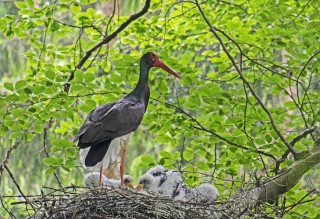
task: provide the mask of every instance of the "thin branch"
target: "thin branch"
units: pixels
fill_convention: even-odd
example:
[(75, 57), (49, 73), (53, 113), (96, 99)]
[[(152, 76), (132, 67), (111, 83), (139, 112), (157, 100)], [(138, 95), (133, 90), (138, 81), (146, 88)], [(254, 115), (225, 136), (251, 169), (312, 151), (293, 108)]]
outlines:
[(146, 13), (147, 13), (150, 6), (150, 4), (151, 0), (146, 0), (145, 4), (142, 10), (137, 13), (130, 16), (125, 22), (121, 24), (119, 28), (112, 33), (112, 34), (107, 37), (106, 37), (99, 43), (91, 49), (88, 51), (87, 51), (85, 56), (81, 59), (79, 63), (76, 67), (76, 69), (72, 72), (71, 73), (67, 83), (64, 85), (64, 89), (67, 93), (69, 90), (70, 86), (69, 82), (74, 78), (74, 74), (75, 70), (81, 68), (90, 57), (94, 51), (95, 51), (104, 45), (108, 43), (113, 39), (130, 24), (134, 21), (142, 16)]
[[(304, 138), (309, 134), (313, 133), (315, 131), (315, 127), (313, 127), (311, 128), (306, 130), (302, 133), (294, 138), (290, 143), (292, 146), (292, 147), (299, 141), (303, 138)], [(281, 159), (277, 160), (273, 172), (275, 172), (275, 174), (278, 174), (280, 168), (280, 164), (285, 161), (285, 160), (290, 153), (289, 149), (287, 149), (283, 155), (282, 154)]]
[[(237, 144), (233, 142), (210, 130), (209, 130), (200, 124), (199, 121), (186, 112), (182, 109), (172, 104), (166, 102), (165, 105), (172, 107), (178, 110), (183, 114), (185, 115), (197, 124), (197, 126), (193, 126), (193, 128), (203, 131), (207, 132), (215, 136), (221, 140), (231, 145), (245, 150), (249, 150), (254, 152), (257, 153), (262, 154), (271, 158), (275, 161), (277, 160), (277, 158), (271, 154), (269, 154), (263, 151), (254, 149), (253, 148), (249, 148), (242, 145)], [(156, 100), (155, 98), (154, 100)]]
[(302, 14), (305, 9), (309, 4), (312, 0), (309, 0), (302, 8), (300, 12), (297, 14), (293, 20), (293, 23), (297, 18), (298, 17)]
[[(47, 157), (49, 157), (49, 153), (46, 146), (47, 134), (48, 131), (51, 127), (54, 121), (54, 119), (55, 118), (51, 117), (47, 124), (45, 126), (43, 130), (43, 149)], [(54, 171), (54, 175), (58, 183), (60, 188), (63, 188), (60, 180), (55, 172)]]
[(239, 68), (234, 59), (229, 52), (226, 47), (223, 41), (217, 33), (215, 29), (208, 20), (203, 11), (200, 5), (197, 0), (196, 0), (196, 4), (201, 14), (208, 26), (209, 26), (210, 30), (218, 40), (224, 51), (227, 55), (230, 60), (243, 81), (247, 86), (252, 94), (258, 102), (262, 108), (267, 114), (274, 130), (277, 134), (281, 140), (286, 146), (294, 156), (296, 156), (296, 152), (294, 151), (292, 147), (287, 141), (276, 126), (275, 122), (271, 113), (268, 109), (264, 104), (260, 98), (255, 92), (250, 83), (247, 81), (242, 72)]
[(21, 142), (20, 139), (14, 144), (14, 145), (10, 147), (6, 154), (6, 156), (0, 167), (0, 186), (1, 188), (2, 178), (3, 171), (8, 163), (8, 162), (10, 158), (11, 153), (19, 146)]
[(10, 170), (7, 165), (4, 165), (4, 167), (7, 171), (10, 177), (18, 190), (20, 194), (26, 201), (28, 203), (33, 207), (34, 207), (32, 203), (30, 202), (29, 201), (26, 195), (25, 195), (20, 187), (20, 186), (16, 180), (13, 174)]
[(313, 201), (316, 199), (305, 200), (304, 202), (305, 197), (306, 198), (316, 191), (316, 189), (313, 189), (310, 191), (305, 195), (297, 202), (293, 204), (286, 207), (288, 209), (286, 210), (287, 212), (290, 211), (295, 207), (302, 204), (308, 202)]
[(79, 37), (78, 35), (77, 39), (75, 43), (75, 49), (74, 47), (73, 61), (75, 66), (76, 64), (76, 56), (77, 46), (79, 43), (79, 57), (83, 56), (82, 55), (82, 49), (81, 42), (81, 38), (84, 32), (84, 30), (82, 27), (79, 32)]
[[(318, 51), (310, 57), (306, 63), (303, 67), (298, 76), (296, 82), (296, 86), (297, 92), (298, 102), (300, 102), (299, 95), (299, 88), (298, 84), (299, 85), (298, 83), (300, 78), (302, 74), (305, 70), (307, 66), (308, 66), (312, 59), (320, 53), (320, 50)], [(303, 87), (302, 84), (301, 86)]]
[(294, 138), (290, 143), (293, 147), (297, 142), (303, 138), (304, 138), (308, 135), (314, 132), (315, 131), (315, 127), (311, 127), (313, 128), (310, 128), (306, 130), (302, 133)]
[(113, 19), (115, 14), (116, 6), (116, 0), (114, 0), (113, 9), (111, 16), (108, 22), (106, 27), (105, 36), (109, 35), (108, 34), (108, 30), (110, 26), (111, 22)]
[(0, 198), (1, 204), (4, 210), (9, 214), (11, 219), (16, 219), (17, 217), (6, 207), (7, 203), (3, 200), (4, 196), (0, 196)]
[(318, 55), (320, 52), (320, 50), (318, 51), (310, 57), (306, 63), (303, 67), (298, 76), (297, 81), (298, 81), (302, 73), (306, 68), (314, 57)]

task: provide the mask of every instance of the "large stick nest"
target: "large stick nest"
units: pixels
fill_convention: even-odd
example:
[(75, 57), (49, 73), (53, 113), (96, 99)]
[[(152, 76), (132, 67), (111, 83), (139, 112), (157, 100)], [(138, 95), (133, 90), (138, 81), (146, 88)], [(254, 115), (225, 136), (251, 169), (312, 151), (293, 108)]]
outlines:
[(136, 219), (151, 218), (163, 219), (172, 218), (224, 218), (235, 218), (249, 214), (251, 218), (259, 216), (249, 212), (237, 211), (231, 207), (230, 202), (228, 204), (220, 202), (201, 204), (197, 203), (176, 201), (167, 197), (156, 195), (145, 195), (128, 189), (120, 190), (113, 190), (102, 188), (91, 189), (80, 187), (68, 187), (60, 190), (52, 189), (45, 195), (44, 195), (22, 202), (29, 205), (35, 213), (29, 216), (29, 218), (57, 218), (65, 219), (74, 218), (78, 219), (87, 218), (132, 218)]

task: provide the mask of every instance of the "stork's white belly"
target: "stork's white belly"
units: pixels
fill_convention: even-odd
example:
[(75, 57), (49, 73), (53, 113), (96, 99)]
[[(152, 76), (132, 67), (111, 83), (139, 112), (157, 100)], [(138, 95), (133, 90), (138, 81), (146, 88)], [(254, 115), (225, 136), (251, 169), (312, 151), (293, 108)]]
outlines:
[(90, 149), (90, 147), (84, 149), (80, 149), (79, 156), (80, 154), (80, 161), (83, 167), (86, 168), (90, 169), (90, 171), (99, 171), (101, 166), (103, 166), (103, 168), (107, 168), (108, 167), (110, 163), (120, 162), (120, 158), (121, 159), (119, 155), (120, 151), (128, 145), (132, 132), (123, 136), (113, 139), (110, 144), (107, 152), (102, 161), (98, 163), (93, 167), (87, 167), (85, 164), (85, 159)]

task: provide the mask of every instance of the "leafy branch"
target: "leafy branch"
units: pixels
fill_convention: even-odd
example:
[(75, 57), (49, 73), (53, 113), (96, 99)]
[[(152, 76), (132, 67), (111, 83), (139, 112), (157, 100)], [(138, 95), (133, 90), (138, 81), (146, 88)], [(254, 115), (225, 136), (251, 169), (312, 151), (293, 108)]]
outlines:
[(68, 81), (64, 86), (64, 90), (67, 92), (68, 92), (70, 88), (70, 84), (69, 83), (74, 77), (74, 71), (75, 73), (76, 69), (80, 69), (90, 57), (94, 51), (95, 52), (98, 48), (99, 49), (104, 45), (108, 43), (113, 39), (130, 24), (134, 21), (142, 16), (146, 13), (147, 13), (150, 6), (150, 4), (151, 0), (146, 0), (145, 4), (141, 11), (140, 11), (137, 13), (130, 16), (125, 22), (120, 25), (118, 29), (117, 29), (111, 34), (107, 37), (105, 37), (102, 41), (86, 52), (85, 56), (82, 58), (74, 70), (70, 75)]
[[(267, 114), (274, 130), (277, 134), (281, 140), (295, 157), (296, 153), (292, 147), (287, 141), (280, 131), (276, 125), (273, 117), (271, 113), (267, 107), (265, 105), (260, 98), (256, 93), (251, 85), (248, 81), (244, 76), (241, 70), (236, 63), (236, 62), (226, 47), (225, 44), (220, 36), (218, 35), (216, 30), (211, 24), (204, 13), (198, 1), (199, 0), (196, 0), (196, 4), (202, 16), (210, 29), (210, 30), (218, 40), (223, 49), (224, 53), (225, 52), (232, 63), (234, 67), (240, 76), (240, 77), (249, 89), (251, 93), (255, 98), (258, 102), (262, 108)], [(240, 48), (240, 47), (237, 43), (237, 47)]]
[[(178, 110), (190, 119), (197, 124), (197, 126), (193, 126), (193, 128), (203, 131), (207, 132), (215, 136), (221, 140), (231, 145), (245, 150), (249, 150), (259, 154), (262, 154), (271, 158), (275, 161), (277, 160), (277, 158), (271, 154), (265, 152), (260, 150), (249, 148), (239, 144), (237, 144), (225, 138), (211, 130), (210, 130), (205, 127), (195, 118), (185, 111), (179, 107), (174, 105), (167, 102), (165, 104), (170, 107), (172, 107)], [(155, 98), (154, 100), (156, 100)]]
[[(313, 128), (308, 129), (306, 130), (302, 133), (294, 138), (290, 143), (292, 146), (293, 148), (295, 144), (303, 138), (304, 138), (308, 135), (314, 132), (315, 130), (314, 126)], [(275, 167), (273, 171), (277, 174), (280, 168), (280, 164), (287, 158), (290, 153), (290, 151), (288, 148), (283, 155), (282, 155), (280, 159), (276, 161)]]

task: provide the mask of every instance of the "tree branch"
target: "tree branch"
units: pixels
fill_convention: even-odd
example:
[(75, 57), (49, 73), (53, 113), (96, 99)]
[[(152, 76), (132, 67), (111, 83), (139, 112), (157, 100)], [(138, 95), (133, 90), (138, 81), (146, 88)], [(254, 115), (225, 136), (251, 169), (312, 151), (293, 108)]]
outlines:
[(6, 154), (5, 160), (2, 163), (0, 167), (0, 186), (1, 188), (2, 176), (3, 172), (8, 163), (11, 153), (20, 145), (20, 140), (17, 140), (17, 141), (14, 145), (10, 147)]
[(23, 192), (20, 186), (16, 180), (13, 174), (10, 170), (7, 165), (4, 165), (4, 167), (7, 171), (10, 177), (17, 188), (20, 194), (26, 201), (28, 203), (33, 207), (34, 207), (33, 204), (34, 203), (29, 202), (29, 200), (25, 194)]
[[(178, 110), (189, 118), (194, 122), (198, 125), (197, 126), (193, 126), (193, 128), (203, 131), (207, 132), (215, 136), (221, 140), (231, 145), (245, 150), (249, 150), (259, 154), (262, 154), (271, 158), (275, 161), (277, 161), (277, 158), (271, 154), (267, 153), (263, 151), (251, 148), (232, 142), (229, 140), (216, 133), (213, 131), (209, 130), (202, 125), (197, 119), (193, 117), (182, 109), (181, 108), (174, 105), (166, 102), (165, 105), (172, 107)], [(154, 100), (156, 100), (155, 98)]]
[(313, 147), (310, 153), (303, 159), (297, 161), (289, 167), (281, 174), (265, 181), (261, 186), (257, 187), (247, 190), (245, 190), (234, 197), (229, 198), (227, 201), (230, 201), (230, 205), (225, 206), (232, 209), (243, 209), (243, 211), (250, 209), (255, 206), (267, 202), (272, 203), (281, 195), (287, 192), (297, 184), (303, 175), (317, 164), (320, 163), (320, 138), (319, 136)]
[(272, 114), (264, 104), (260, 98), (255, 92), (251, 85), (246, 79), (243, 74), (241, 70), (237, 65), (234, 59), (229, 52), (226, 47), (223, 41), (217, 33), (215, 29), (208, 20), (205, 15), (200, 5), (197, 0), (196, 0), (196, 4), (202, 16), (210, 29), (210, 30), (218, 40), (224, 51), (225, 52), (232, 63), (234, 67), (240, 76), (240, 77), (249, 89), (251, 93), (255, 98), (258, 102), (262, 108), (267, 114), (274, 130), (277, 134), (281, 140), (286, 146), (294, 156), (296, 156), (296, 152), (294, 151), (292, 147), (286, 140), (277, 127), (274, 121)]
[[(51, 117), (47, 124), (44, 126), (43, 131), (43, 149), (47, 157), (49, 157), (49, 153), (46, 146), (47, 137), (47, 133), (48, 131), (51, 127), (54, 121), (54, 119), (55, 118)], [(63, 188), (60, 180), (57, 174), (55, 173), (57, 172), (54, 172), (54, 176), (56, 179), (58, 183), (60, 188)]]
[[(306, 130), (302, 133), (294, 138), (290, 143), (292, 146), (293, 148), (294, 146), (297, 142), (303, 138), (304, 138), (309, 134), (313, 133), (315, 131), (315, 127), (313, 127), (311, 128)], [(280, 164), (285, 160), (290, 153), (291, 152), (287, 149), (280, 159), (276, 161), (275, 167), (273, 171), (274, 171), (276, 175), (277, 174), (280, 168)]]
[(121, 24), (117, 30), (116, 30), (111, 34), (105, 38), (99, 43), (93, 47), (93, 48), (86, 52), (85, 56), (80, 60), (79, 64), (78, 64), (73, 72), (71, 72), (70, 76), (67, 83), (64, 85), (64, 89), (67, 93), (69, 90), (70, 86), (69, 82), (74, 78), (74, 74), (75, 70), (81, 68), (89, 58), (92, 54), (95, 51), (104, 45), (108, 43), (113, 39), (130, 24), (137, 19), (146, 13), (147, 13), (148, 9), (149, 9), (151, 0), (146, 0), (145, 4), (142, 10), (137, 13), (130, 16), (125, 22)]
[(272, 202), (277, 199), (279, 195), (283, 194), (288, 191), (298, 183), (298, 182), (305, 173), (318, 163), (320, 162), (320, 137), (315, 143), (312, 149), (310, 154), (305, 158), (297, 161), (291, 166), (283, 173), (271, 179), (258, 189), (260, 189), (258, 201), (263, 201)]

